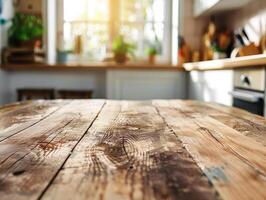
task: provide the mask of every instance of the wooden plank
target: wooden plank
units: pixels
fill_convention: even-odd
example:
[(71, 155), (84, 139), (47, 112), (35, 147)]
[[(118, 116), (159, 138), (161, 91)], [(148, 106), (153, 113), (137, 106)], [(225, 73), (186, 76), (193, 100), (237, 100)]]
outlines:
[(128, 62), (124, 64), (118, 64), (114, 62), (100, 62), (96, 63), (90, 63), (82, 64), (78, 63), (58, 64), (51, 65), (47, 64), (6, 64), (0, 65), (0, 69), (1, 68), (8, 71), (26, 71), (30, 70), (39, 71), (78, 71), (78, 72), (82, 71), (87, 72), (85, 71), (106, 70), (156, 70), (165, 71), (163, 70), (172, 71), (185, 71), (185, 69), (181, 66), (176, 65), (169, 63), (155, 64), (151, 64), (147, 62), (138, 62), (140, 63), (132, 62)]
[(217, 105), (210, 103), (191, 102), (189, 106), (193, 105), (194, 104), (198, 108), (203, 106), (203, 109), (208, 110), (208, 115), (213, 118), (234, 129), (246, 136), (254, 139), (258, 142), (266, 146), (266, 122), (265, 118), (248, 112), (237, 108), (230, 107), (219, 105)]
[(196, 114), (192, 111), (186, 108), (182, 110), (182, 106), (178, 105), (178, 101), (154, 101), (154, 105), (157, 107), (160, 114), (182, 142), (184, 146), (190, 153), (212, 183), (223, 199), (242, 199), (240, 200), (251, 199), (262, 200), (266, 199), (266, 148), (261, 144), (256, 142), (256, 141), (241, 134), (235, 130), (223, 124), (212, 118), (205, 115)]
[(32, 101), (28, 101), (26, 102), (18, 103), (6, 106), (2, 108), (0, 108), (0, 142), (30, 127), (49, 116), (60, 108), (68, 102), (64, 101), (66, 102), (58, 101), (38, 101), (30, 102)]
[(17, 109), (22, 109), (29, 106), (32, 102), (28, 101), (24, 101), (22, 102), (18, 102), (11, 104), (4, 105), (0, 106), (0, 118), (1, 120), (3, 116), (11, 112), (15, 112), (13, 111)]
[(238, 108), (225, 106), (223, 105), (211, 103), (209, 103), (208, 106), (215, 109), (228, 114), (232, 117), (238, 117), (249, 121), (255, 123), (253, 124), (258, 124), (262, 126), (266, 126), (266, 121), (264, 117), (257, 115), (253, 114), (249, 112)]
[(240, 133), (246, 136), (254, 139), (258, 142), (266, 146), (266, 120), (262, 117), (237, 108), (229, 107), (215, 104), (211, 103), (202, 102), (189, 100), (185, 101), (181, 101), (175, 100), (176, 104), (175, 107), (179, 106), (183, 113), (193, 114), (199, 114), (209, 116), (232, 128), (236, 130)]
[(121, 199), (217, 199), (215, 192), (188, 153), (183, 147), (181, 143), (167, 126), (156, 110), (151, 104), (151, 102), (123, 102), (122, 104), (118, 102), (109, 101), (103, 109), (97, 119), (76, 148), (46, 192), (43, 194), (42, 199)]
[(0, 107), (0, 115), (2, 115), (2, 113), (10, 112), (12, 109), (12, 108), (17, 107), (20, 105), (20, 106), (24, 106), (22, 105), (25, 104), (30, 103), (26, 101), (23, 102), (17, 102), (12, 104), (8, 104), (2, 105)]
[(1, 200), (8, 199), (37, 199), (54, 178), (61, 167), (77, 144), (84, 135), (97, 116), (105, 102), (92, 100), (88, 101), (84, 101), (74, 101), (33, 126), (15, 135), (0, 143), (0, 194)]

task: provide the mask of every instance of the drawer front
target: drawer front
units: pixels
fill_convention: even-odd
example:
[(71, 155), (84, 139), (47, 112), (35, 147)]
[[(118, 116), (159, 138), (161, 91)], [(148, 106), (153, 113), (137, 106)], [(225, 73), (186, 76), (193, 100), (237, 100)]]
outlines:
[(260, 91), (264, 91), (265, 89), (265, 69), (263, 68), (256, 68), (252, 69), (248, 68), (250, 69), (240, 69), (234, 70), (234, 87), (256, 90)]

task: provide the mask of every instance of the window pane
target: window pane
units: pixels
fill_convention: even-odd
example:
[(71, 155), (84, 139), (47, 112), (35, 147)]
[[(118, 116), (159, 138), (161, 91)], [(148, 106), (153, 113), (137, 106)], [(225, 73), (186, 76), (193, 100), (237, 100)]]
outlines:
[[(90, 60), (102, 60), (107, 54), (107, 48), (110, 54), (111, 52), (111, 40), (119, 34), (124, 35), (129, 42), (136, 44), (136, 58), (143, 58), (147, 57), (146, 52), (147, 48), (152, 47), (156, 47), (160, 54), (164, 56), (165, 50), (165, 45), (161, 45), (165, 39), (164, 29), (165, 27), (165, 10), (168, 0), (117, 0), (120, 4), (119, 8), (110, 5), (117, 1), (109, 0), (64, 0), (64, 48), (67, 50), (73, 50), (74, 48), (75, 39), (78, 35), (82, 35), (83, 45), (83, 55)], [(110, 13), (110, 9), (114, 10), (111, 12), (117, 12), (116, 8), (121, 10), (118, 14)], [(110, 17), (114, 20), (110, 24)]]
[(83, 52), (84, 56), (83, 57), (87, 60), (102, 60), (106, 55), (107, 47), (109, 39), (108, 30), (108, 23), (100, 23), (102, 24), (96, 23), (67, 23), (67, 21), (64, 25), (64, 35), (65, 49), (72, 50), (74, 49), (75, 43), (75, 38), (79, 35), (83, 36), (82, 37), (83, 43)]
[(156, 46), (155, 47), (161, 52), (158, 53), (162, 54), (162, 44), (164, 32), (164, 24), (162, 23), (147, 23), (143, 24), (134, 24), (123, 25), (121, 28), (121, 34), (124, 35), (125, 39), (130, 42), (136, 44), (136, 56), (142, 58), (146, 57), (146, 52), (147, 48)]
[(87, 54), (90, 60), (101, 60), (105, 58), (107, 52), (107, 48), (109, 40), (108, 29), (108, 24), (88, 24), (85, 39), (85, 44), (84, 50), (86, 55)]
[(137, 22), (135, 21), (142, 22), (148, 22), (146, 21), (153, 22), (151, 21), (159, 22), (163, 22), (164, 20), (164, 16), (165, 0), (122, 0), (121, 3), (121, 20), (124, 21)]
[(82, 20), (86, 19), (86, 13), (87, 0), (64, 0), (64, 20), (67, 21)]
[(88, 16), (88, 20), (101, 21), (108, 21), (109, 17), (109, 0), (87, 0), (88, 2), (88, 8), (87, 12)]
[(64, 0), (64, 20), (67, 21), (84, 21), (88, 20), (95, 21), (108, 21), (109, 17), (109, 0)]

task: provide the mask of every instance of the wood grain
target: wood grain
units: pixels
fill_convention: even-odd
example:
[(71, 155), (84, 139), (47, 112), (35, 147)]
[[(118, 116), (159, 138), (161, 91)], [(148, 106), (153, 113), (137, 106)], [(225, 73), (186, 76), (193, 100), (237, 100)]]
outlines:
[(56, 111), (65, 104), (68, 102), (56, 101), (45, 102), (43, 101), (37, 101), (33, 102), (29, 101), (28, 102), (18, 103), (3, 107), (0, 110), (0, 142), (6, 139), (11, 136), (16, 134), (30, 127), (44, 119)]
[(177, 136), (182, 142), (185, 147), (190, 153), (212, 183), (223, 199), (266, 199), (266, 194), (265, 190), (266, 186), (266, 147), (252, 139), (241, 134), (235, 130), (225, 125), (210, 117), (200, 114), (196, 114), (190, 110), (185, 108), (183, 109), (178, 102), (172, 101), (154, 101), (154, 103), (158, 108), (159, 112), (166, 122), (174, 131)]
[(149, 103), (129, 103), (109, 102), (102, 111), (98, 118), (65, 164), (55, 180), (44, 195), (43, 199), (61, 199), (64, 195), (64, 199), (169, 199), (217, 199), (215, 193), (202, 173), (187, 152), (182, 148), (182, 144), (165, 124), (163, 120), (158, 114), (155, 108)]
[(86, 199), (121, 200), (128, 199), (139, 200), (148, 199), (211, 200), (222, 199), (227, 200), (266, 199), (266, 123), (265, 119), (242, 110), (215, 104), (194, 101), (172, 100), (161, 100), (140, 102), (96, 100), (76, 100), (74, 101), (42, 101), (24, 102), (0, 107), (0, 199), (32, 200), (37, 199)]
[(183, 101), (179, 101), (175, 100), (175, 107), (179, 106), (183, 113), (194, 114), (199, 114), (211, 117), (230, 127), (236, 130), (240, 133), (246, 136), (254, 139), (258, 142), (266, 146), (266, 122), (265, 118), (248, 112), (240, 109), (211, 103), (206, 103), (195, 101), (189, 100)]
[[(190, 101), (189, 106), (193, 106), (198, 108), (198, 109), (203, 106), (204, 108), (202, 109), (208, 110), (209, 116), (236, 130), (240, 133), (248, 137), (250, 137), (254, 139), (258, 142), (266, 146), (266, 122), (265, 118), (248, 112), (237, 108), (232, 108), (225, 106), (210, 103), (206, 104), (203, 103)], [(202, 110), (201, 113), (203, 112)]]
[(38, 198), (53, 179), (75, 146), (84, 135), (100, 111), (105, 101), (74, 101), (35, 125), (1, 142), (0, 143), (0, 195), (1, 199), (25, 199), (25, 200)]

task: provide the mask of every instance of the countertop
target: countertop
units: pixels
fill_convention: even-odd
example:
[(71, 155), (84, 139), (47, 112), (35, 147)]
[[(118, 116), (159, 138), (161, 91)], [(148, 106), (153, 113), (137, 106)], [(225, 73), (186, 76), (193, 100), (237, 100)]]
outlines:
[(185, 70), (181, 65), (181, 67), (176, 65), (168, 64), (155, 64), (141, 63), (143, 62), (137, 63), (133, 63), (119, 64), (111, 62), (110, 63), (106, 62), (102, 62), (98, 63), (85, 63), (87, 64), (82, 63), (60, 64), (51, 64), (53, 65), (45, 64), (5, 64), (1, 65), (1, 68), (5, 70), (19, 71), (22, 70), (41, 70), (39, 71), (48, 70), (106, 70), (110, 69), (115, 70), (122, 70), (120, 69), (127, 70), (166, 70), (181, 71), (185, 71)]
[(262, 55), (257, 55), (241, 57), (224, 59), (216, 60), (205, 61), (190, 63), (186, 63), (182, 66), (188, 71), (197, 70), (203, 70), (201, 71), (208, 70), (221, 70), (232, 69), (248, 67), (256, 67), (260, 66), (265, 67), (266, 65), (266, 54), (260, 54)]
[(10, 199), (93, 199), (206, 199), (210, 200), (227, 199), (254, 199), (258, 200), (266, 199), (266, 134), (266, 119), (235, 108), (193, 101), (169, 100), (160, 100), (135, 102), (127, 101), (92, 100), (57, 100), (55, 101), (29, 101), (0, 107), (0, 192), (1, 200)]
[(182, 71), (189, 71), (196, 70), (200, 71), (213, 70), (222, 70), (242, 68), (251, 67), (266, 67), (266, 54), (260, 54), (262, 55), (257, 55), (241, 57), (216, 60), (186, 63), (181, 66), (170, 64), (172, 63), (166, 64), (152, 64), (141, 62), (133, 63), (119, 64), (112, 62), (87, 63), (86, 64), (82, 63), (60, 64), (51, 64), (53, 65), (45, 64), (2, 64), (0, 67), (5, 70), (12, 71), (17, 71), (38, 70), (42, 71), (51, 70), (106, 70), (110, 69), (114, 70), (116, 69), (121, 70), (159, 70)]

